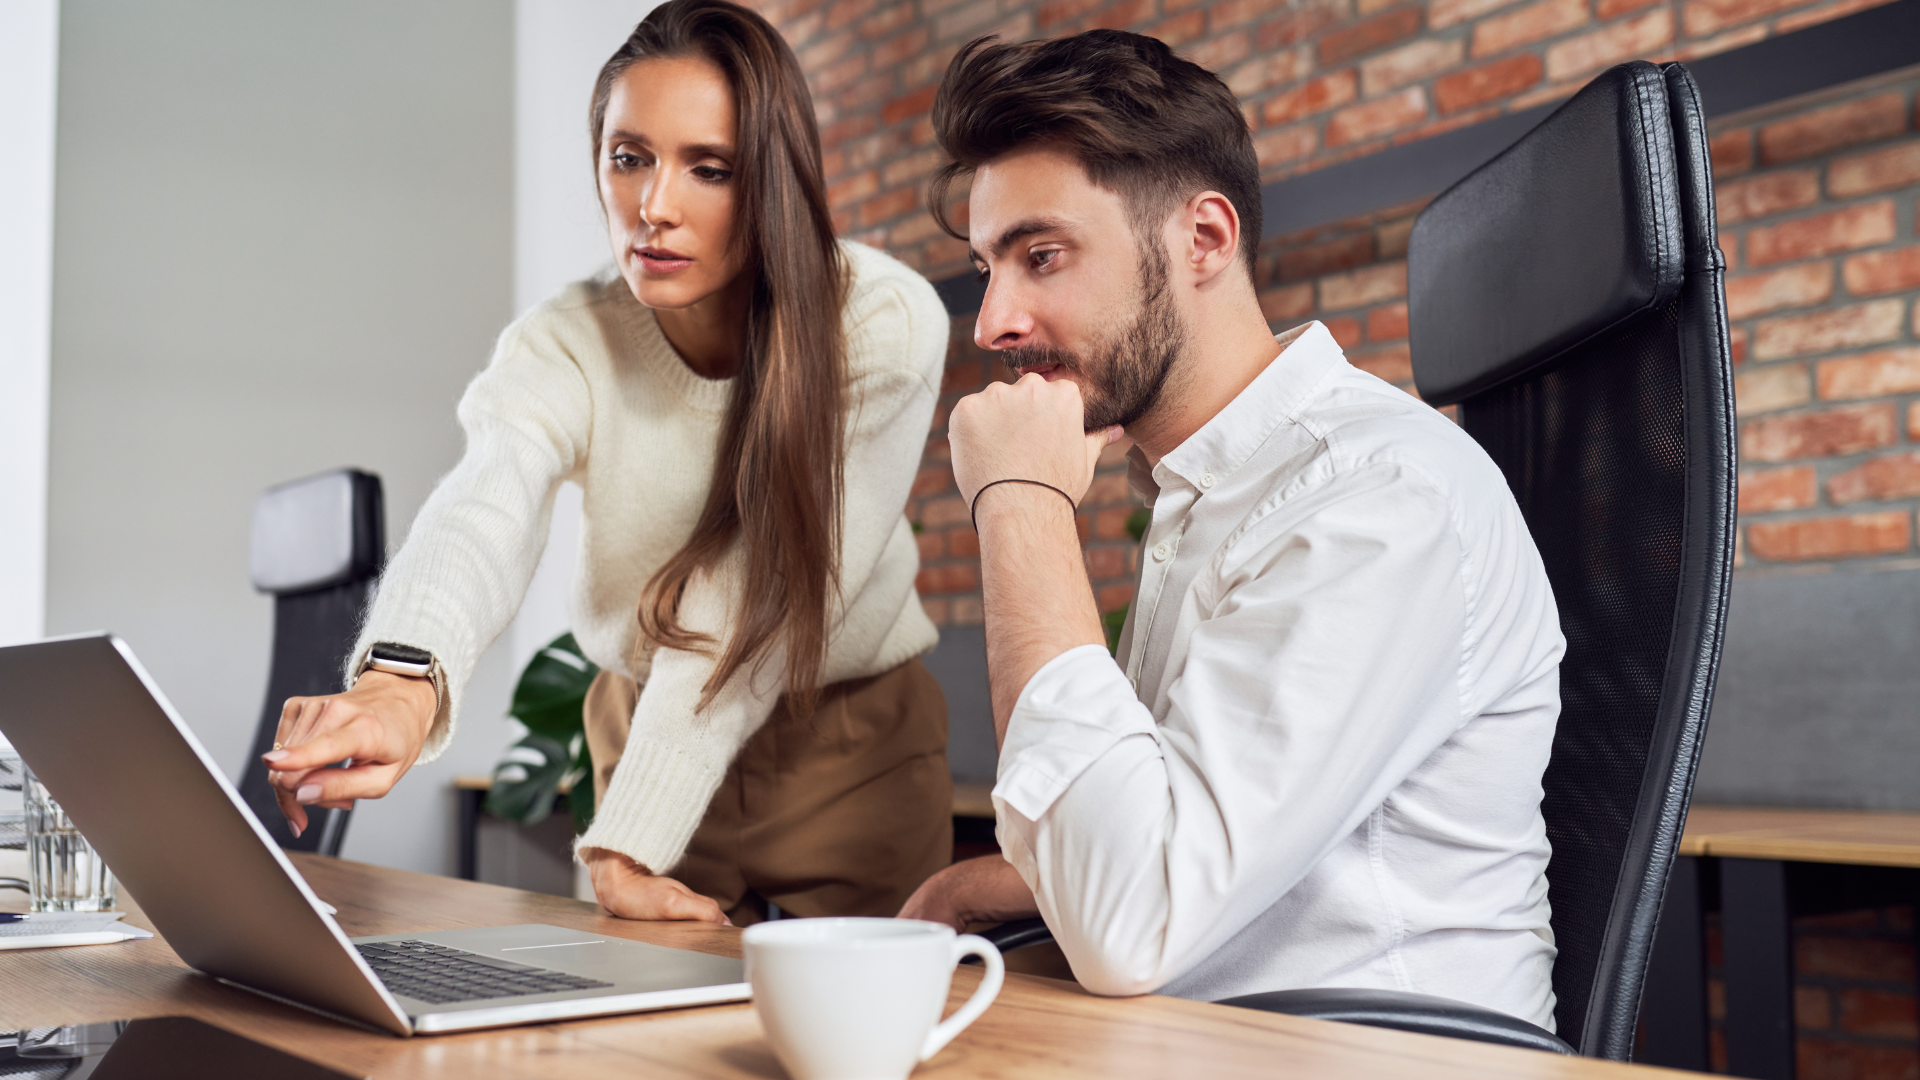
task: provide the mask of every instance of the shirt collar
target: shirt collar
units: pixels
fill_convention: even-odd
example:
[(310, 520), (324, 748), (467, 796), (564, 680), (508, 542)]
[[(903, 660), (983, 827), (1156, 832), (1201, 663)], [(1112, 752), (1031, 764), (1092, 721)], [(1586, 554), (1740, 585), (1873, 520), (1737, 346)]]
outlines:
[(1344, 363), (1344, 354), (1323, 324), (1317, 320), (1275, 336), (1283, 350), (1254, 380), (1203, 426), (1151, 468), (1137, 445), (1128, 452), (1130, 486), (1150, 507), (1161, 489), (1176, 478), (1197, 490), (1204, 490), (1232, 475), (1282, 424), (1294, 422), (1334, 363)]

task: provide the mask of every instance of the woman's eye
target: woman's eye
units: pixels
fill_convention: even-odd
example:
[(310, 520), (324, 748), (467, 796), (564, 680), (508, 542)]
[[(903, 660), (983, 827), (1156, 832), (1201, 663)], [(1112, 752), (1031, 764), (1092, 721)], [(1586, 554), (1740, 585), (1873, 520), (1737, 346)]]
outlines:
[(732, 171), (713, 166), (698, 166), (693, 171), (696, 176), (705, 181), (716, 183), (723, 182), (732, 176)]
[(645, 163), (640, 156), (632, 153), (616, 151), (610, 155), (610, 159), (616, 168), (625, 171), (642, 167)]

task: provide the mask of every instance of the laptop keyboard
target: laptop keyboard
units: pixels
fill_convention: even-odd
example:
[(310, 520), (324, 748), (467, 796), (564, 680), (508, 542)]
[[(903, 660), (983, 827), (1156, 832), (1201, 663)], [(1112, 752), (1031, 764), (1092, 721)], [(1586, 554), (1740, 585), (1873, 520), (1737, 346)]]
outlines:
[(358, 949), (377, 976), (393, 993), (434, 1004), (442, 1004), (571, 990), (609, 987), (613, 984), (571, 974), (501, 960), (417, 940), (405, 940), (357, 945)]

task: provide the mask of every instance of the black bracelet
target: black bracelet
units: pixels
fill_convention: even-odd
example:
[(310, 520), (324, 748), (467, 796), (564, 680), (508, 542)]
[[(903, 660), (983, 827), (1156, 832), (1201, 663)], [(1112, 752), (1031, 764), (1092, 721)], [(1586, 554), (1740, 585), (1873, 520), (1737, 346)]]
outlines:
[(1071, 513), (1077, 513), (1077, 504), (1066, 492), (1050, 484), (1035, 480), (1020, 478), (1007, 478), (991, 482), (983, 486), (976, 492), (970, 507), (970, 517), (977, 533), (977, 506), (979, 498), (987, 490), (1000, 484), (1011, 483), (1019, 483), (1039, 486), (1055, 492), (1068, 502)]

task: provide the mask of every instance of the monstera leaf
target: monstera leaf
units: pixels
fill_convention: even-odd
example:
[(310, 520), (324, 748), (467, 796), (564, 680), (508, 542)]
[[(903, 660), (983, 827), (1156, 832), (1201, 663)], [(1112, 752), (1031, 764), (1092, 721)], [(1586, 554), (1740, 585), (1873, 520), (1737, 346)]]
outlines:
[(496, 767), (486, 809), (494, 816), (532, 826), (549, 816), (561, 784), (567, 784), (576, 831), (584, 831), (591, 821), (594, 807), (590, 757), (584, 735), (583, 708), (587, 691), (599, 668), (584, 657), (571, 633), (564, 634), (539, 651), (530, 661), (515, 688), (509, 714), (524, 725), (529, 733), (512, 747)]

